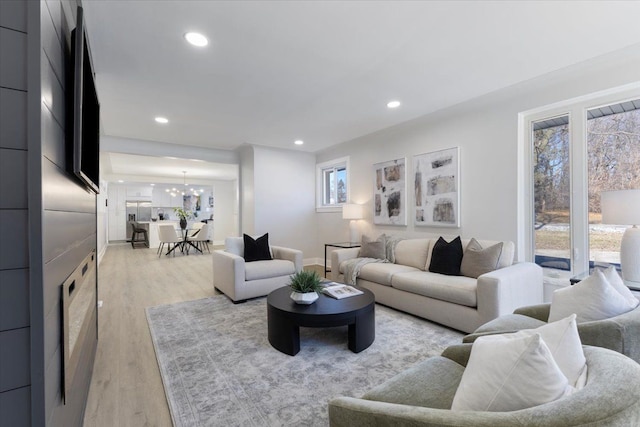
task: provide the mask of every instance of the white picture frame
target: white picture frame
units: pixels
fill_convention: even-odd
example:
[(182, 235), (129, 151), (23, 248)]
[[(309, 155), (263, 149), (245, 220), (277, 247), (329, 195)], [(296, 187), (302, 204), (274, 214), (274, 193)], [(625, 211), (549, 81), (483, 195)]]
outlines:
[(373, 223), (379, 225), (390, 225), (407, 226), (407, 212), (408, 208), (407, 204), (406, 187), (406, 158), (402, 158), (373, 164), (373, 184), (374, 188), (373, 195)]
[(416, 155), (413, 158), (414, 198), (412, 213), (415, 226), (444, 227), (460, 228), (460, 151), (458, 146), (452, 148)]

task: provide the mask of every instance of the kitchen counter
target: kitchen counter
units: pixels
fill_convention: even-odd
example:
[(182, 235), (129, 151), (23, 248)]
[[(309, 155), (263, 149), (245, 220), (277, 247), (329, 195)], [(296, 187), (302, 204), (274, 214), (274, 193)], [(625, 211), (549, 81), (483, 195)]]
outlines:
[(172, 225), (176, 228), (179, 228), (179, 220), (159, 220), (157, 221), (138, 221), (138, 225), (139, 224), (148, 230), (149, 246), (151, 248), (158, 248), (160, 244), (159, 238), (158, 227), (160, 225)]

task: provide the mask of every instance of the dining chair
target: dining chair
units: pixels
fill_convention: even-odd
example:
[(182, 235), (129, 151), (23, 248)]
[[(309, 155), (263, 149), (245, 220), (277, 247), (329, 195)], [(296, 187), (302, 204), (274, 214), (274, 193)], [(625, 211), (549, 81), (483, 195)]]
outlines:
[[(167, 255), (173, 252), (174, 257), (175, 255), (175, 249), (178, 247), (182, 247), (184, 240), (177, 234), (175, 229), (173, 225), (159, 225), (158, 230), (160, 245), (158, 251), (159, 256), (162, 255), (163, 248), (166, 242), (168, 249)], [(173, 247), (171, 246), (173, 243)]]
[(202, 253), (205, 247), (210, 254), (209, 244), (208, 246), (209, 224), (202, 224), (198, 232), (188, 237), (188, 241), (193, 243), (198, 248)]

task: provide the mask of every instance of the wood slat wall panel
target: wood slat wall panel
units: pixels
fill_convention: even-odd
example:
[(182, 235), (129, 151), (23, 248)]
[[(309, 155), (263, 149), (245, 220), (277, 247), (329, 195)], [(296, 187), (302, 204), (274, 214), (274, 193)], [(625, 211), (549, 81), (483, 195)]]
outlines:
[(0, 426), (16, 426), (31, 425), (31, 392), (30, 383), (31, 371), (29, 265), (28, 253), (27, 168), (27, 33), (27, 1), (0, 1), (0, 237), (0, 329)]
[(64, 86), (65, 79), (64, 60), (64, 46), (59, 38), (59, 33), (56, 29), (52, 20), (48, 7), (41, 7), (41, 13), (43, 49), (53, 71), (61, 86)]
[(27, 269), (17, 269), (15, 270), (0, 270), (0, 331), (25, 327), (29, 326), (29, 277)]
[[(59, 81), (44, 51), (43, 51), (41, 60), (42, 70), (42, 78), (41, 82), (42, 86), (42, 96), (43, 102), (51, 112), (56, 121), (62, 126), (64, 126), (65, 120), (65, 106), (66, 104), (64, 88), (61, 84), (64, 84), (64, 81)], [(43, 140), (49, 136), (43, 133), (42, 136)]]
[(27, 151), (21, 150), (0, 149), (0, 209), (27, 209)]
[(30, 385), (30, 327), (0, 332), (0, 392), (5, 392), (14, 389)]
[(13, 58), (9, 60), (0, 61), (0, 86), (25, 91), (27, 87), (26, 80), (26, 55), (27, 37), (25, 33), (0, 27), (0, 58)]
[(0, 394), (0, 426), (31, 426), (31, 387), (24, 387), (6, 392)]
[(18, 31), (25, 32), (27, 31), (26, 10), (22, 0), (4, 0), (0, 2), (0, 27), (9, 28)]
[[(79, 245), (88, 237), (96, 234), (96, 214), (60, 211), (43, 211), (43, 251), (45, 264), (49, 262), (53, 259), (60, 256), (66, 252)], [(73, 270), (71, 268), (69, 275)]]
[(43, 103), (42, 108), (41, 124), (42, 126), (42, 135), (46, 135), (46, 138), (43, 138), (42, 144), (43, 156), (50, 160), (52, 162), (62, 167), (66, 164), (65, 155), (65, 135), (64, 130), (59, 123), (55, 120), (47, 107)]
[(2, 236), (0, 243), (0, 270), (26, 268), (29, 266), (28, 252), (28, 228), (27, 211), (18, 209), (4, 209), (0, 211), (0, 236)]
[[(86, 238), (82, 243), (44, 265), (44, 298), (43, 296), (45, 317), (51, 316), (53, 310), (58, 307), (57, 302), (60, 297), (60, 289), (61, 285), (93, 248), (95, 248), (96, 243), (95, 236), (92, 235)], [(51, 355), (51, 351), (44, 350)]]
[(43, 193), (44, 197), (43, 204), (45, 210), (51, 210), (73, 212), (81, 212), (95, 214), (96, 210), (96, 199), (94, 194), (89, 192), (83, 187), (73, 181), (71, 176), (47, 159), (43, 158)]
[(26, 150), (27, 146), (27, 127), (26, 122), (27, 110), (27, 96), (26, 92), (12, 89), (0, 88), (0, 148), (5, 148)]

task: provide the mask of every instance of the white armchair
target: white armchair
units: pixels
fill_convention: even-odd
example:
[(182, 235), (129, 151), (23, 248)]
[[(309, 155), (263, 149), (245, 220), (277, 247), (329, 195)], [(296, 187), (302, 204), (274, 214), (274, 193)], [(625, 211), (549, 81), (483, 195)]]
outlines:
[(243, 237), (230, 237), (225, 239), (225, 250), (215, 250), (212, 255), (213, 261), (213, 287), (223, 293), (235, 303), (243, 302), (248, 299), (267, 295), (272, 291), (288, 284), (290, 276), (303, 269), (303, 256), (302, 251), (278, 246), (271, 246), (272, 260), (245, 262)]

